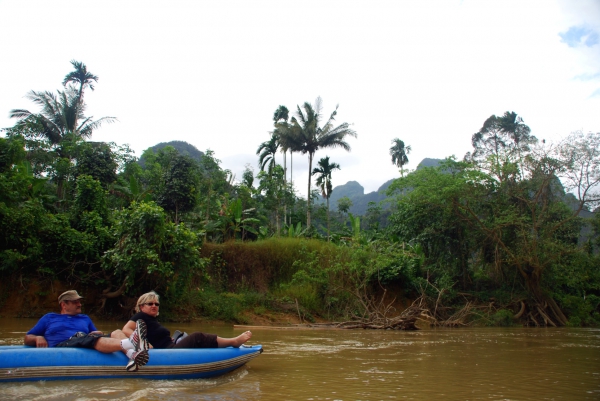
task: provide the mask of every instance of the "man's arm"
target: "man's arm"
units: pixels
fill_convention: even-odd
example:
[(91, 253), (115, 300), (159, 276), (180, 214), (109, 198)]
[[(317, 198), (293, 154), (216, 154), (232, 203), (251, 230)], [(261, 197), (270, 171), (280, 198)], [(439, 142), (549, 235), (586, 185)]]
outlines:
[(49, 347), (44, 335), (46, 333), (48, 318), (49, 313), (40, 318), (40, 319), (32, 329), (27, 332), (25, 336), (24, 343), (26, 345), (44, 348)]
[(25, 336), (24, 343), (25, 345), (34, 346), (40, 348), (44, 348), (48, 347), (48, 344), (46, 340), (43, 336), (38, 336), (31, 334), (26, 334)]

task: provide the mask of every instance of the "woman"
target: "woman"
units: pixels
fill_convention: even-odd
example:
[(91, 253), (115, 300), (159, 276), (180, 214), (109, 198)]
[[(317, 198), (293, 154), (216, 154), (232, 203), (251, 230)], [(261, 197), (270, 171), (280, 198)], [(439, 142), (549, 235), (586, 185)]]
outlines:
[(222, 338), (215, 335), (198, 332), (193, 333), (175, 343), (170, 335), (170, 331), (160, 324), (157, 319), (159, 312), (159, 295), (152, 291), (139, 297), (137, 304), (135, 309), (137, 313), (125, 324), (122, 331), (129, 337), (136, 327), (136, 322), (139, 318), (144, 321), (147, 327), (147, 331), (146, 338), (153, 348), (218, 348), (231, 346), (235, 347), (239, 347), (251, 338), (252, 333), (247, 331), (234, 338)]

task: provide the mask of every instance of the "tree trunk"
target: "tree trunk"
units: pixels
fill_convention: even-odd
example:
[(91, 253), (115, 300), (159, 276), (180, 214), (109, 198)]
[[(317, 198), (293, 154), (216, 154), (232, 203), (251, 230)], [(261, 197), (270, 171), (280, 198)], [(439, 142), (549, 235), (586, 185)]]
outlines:
[(327, 226), (328, 242), (330, 242), (330, 217), (329, 204), (330, 206), (329, 200), (330, 202), (329, 196), (327, 196)]
[[(290, 182), (293, 189), (293, 151), (290, 151)], [(292, 223), (292, 218), (291, 213), (292, 215), (293, 209), (290, 213), (289, 221), (289, 225), (293, 224)]]
[[(287, 153), (285, 150), (284, 155), (284, 185), (286, 188), (287, 190)], [(285, 224), (287, 220), (287, 204), (284, 203), (283, 210), (283, 222), (285, 226)]]
[[(541, 286), (540, 279), (540, 271), (537, 269), (530, 274), (526, 274), (526, 285), (533, 298), (533, 305), (530, 305), (530, 310), (528, 315), (537, 326), (543, 321), (545, 326), (564, 326), (569, 322), (552, 297), (544, 293)], [(542, 319), (538, 322), (537, 316)]]
[(312, 169), (313, 153), (309, 153), (309, 157), (308, 184), (307, 205), (307, 229), (310, 228), (311, 224), (311, 195), (310, 197), (311, 191), (311, 182), (312, 174), (311, 176)]

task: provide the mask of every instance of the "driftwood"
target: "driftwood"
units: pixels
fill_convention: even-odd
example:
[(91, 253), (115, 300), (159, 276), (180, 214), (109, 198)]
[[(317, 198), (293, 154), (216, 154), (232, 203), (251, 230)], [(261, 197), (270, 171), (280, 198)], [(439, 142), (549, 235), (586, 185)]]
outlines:
[(406, 309), (397, 316), (392, 316), (396, 309), (392, 306), (396, 299), (384, 305), (385, 291), (379, 303), (372, 298), (364, 302), (365, 310), (362, 316), (355, 316), (350, 320), (342, 322), (321, 323), (313, 324), (306, 324), (305, 327), (322, 328), (355, 329), (417, 330), (419, 329), (416, 325), (417, 319), (428, 319), (427, 315), (428, 311), (422, 307), (422, 298), (416, 300)]

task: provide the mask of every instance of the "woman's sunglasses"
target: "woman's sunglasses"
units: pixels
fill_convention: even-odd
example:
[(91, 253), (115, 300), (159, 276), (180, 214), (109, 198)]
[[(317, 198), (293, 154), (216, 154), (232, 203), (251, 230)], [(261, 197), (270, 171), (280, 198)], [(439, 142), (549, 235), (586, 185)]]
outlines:
[(145, 305), (150, 306), (154, 306), (158, 307), (161, 305), (157, 302), (152, 302), (148, 303), (145, 303)]

